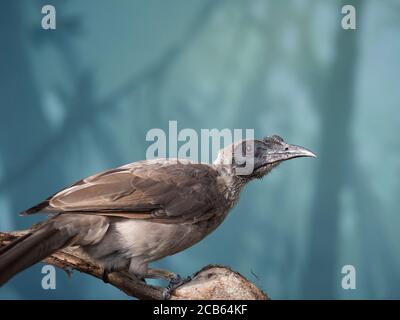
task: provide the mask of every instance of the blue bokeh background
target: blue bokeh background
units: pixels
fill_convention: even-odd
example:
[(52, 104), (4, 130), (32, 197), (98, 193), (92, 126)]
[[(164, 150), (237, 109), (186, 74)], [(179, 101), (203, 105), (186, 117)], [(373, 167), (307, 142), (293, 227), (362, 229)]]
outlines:
[[(397, 203), (400, 190), (400, 107), (399, 73), (400, 69), (400, 7), (398, 1), (253, 0), (249, 1), (230, 0), (116, 1), (97, 0), (41, 1), (0, 1), (0, 231), (24, 229), (45, 216), (19, 217), (17, 213), (81, 178), (106, 169), (143, 159), (149, 144), (145, 139), (148, 130), (155, 128), (167, 129), (169, 120), (177, 120), (179, 129), (224, 128), (254, 128), (257, 136), (279, 134), (289, 142), (306, 146), (318, 153), (318, 160), (302, 159), (285, 163), (265, 179), (253, 183), (246, 188), (238, 205), (220, 228), (193, 248), (157, 263), (185, 276), (210, 263), (225, 264), (242, 273), (274, 299), (318, 298), (323, 299), (400, 299), (400, 216)], [(41, 287), (41, 265), (36, 265), (16, 277), (0, 289), (0, 299), (129, 299), (115, 288), (75, 271), (70, 279), (62, 270), (57, 270), (57, 289), (45, 291)], [(41, 7), (46, 4), (53, 4), (57, 11), (57, 30), (41, 30)], [(344, 4), (353, 4), (357, 11), (357, 30), (341, 29), (341, 9)], [(356, 267), (356, 290), (342, 290), (342, 266), (348, 263)]]

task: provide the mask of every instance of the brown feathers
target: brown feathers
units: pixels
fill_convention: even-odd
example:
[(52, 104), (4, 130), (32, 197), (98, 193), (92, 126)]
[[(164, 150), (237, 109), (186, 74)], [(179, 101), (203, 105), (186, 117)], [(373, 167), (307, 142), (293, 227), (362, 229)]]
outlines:
[(69, 213), (73, 212), (136, 219), (151, 219), (162, 221), (174, 217), (181, 221), (190, 219), (201, 220), (202, 215), (224, 205), (224, 198), (220, 191), (216, 189), (218, 173), (212, 166), (204, 164), (196, 164), (188, 162), (179, 162), (175, 160), (158, 159), (160, 160), (141, 161), (97, 174), (82, 180), (71, 186), (59, 192), (40, 204), (24, 212), (24, 214), (31, 214), (41, 211), (46, 212)]

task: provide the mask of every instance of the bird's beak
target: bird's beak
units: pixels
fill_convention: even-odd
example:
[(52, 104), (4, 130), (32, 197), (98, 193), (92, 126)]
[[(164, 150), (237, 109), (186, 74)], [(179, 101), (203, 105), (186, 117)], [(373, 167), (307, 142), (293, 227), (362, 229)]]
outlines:
[(280, 150), (274, 150), (272, 153), (268, 154), (267, 160), (268, 158), (268, 163), (272, 163), (279, 162), (295, 158), (302, 157), (312, 157), (316, 158), (317, 156), (311, 151), (305, 148), (300, 146), (287, 144), (285, 143)]
[(303, 147), (295, 145), (287, 145), (287, 150), (284, 151), (284, 153), (286, 153), (289, 158), (304, 157), (312, 157), (316, 158), (318, 156), (311, 151)]

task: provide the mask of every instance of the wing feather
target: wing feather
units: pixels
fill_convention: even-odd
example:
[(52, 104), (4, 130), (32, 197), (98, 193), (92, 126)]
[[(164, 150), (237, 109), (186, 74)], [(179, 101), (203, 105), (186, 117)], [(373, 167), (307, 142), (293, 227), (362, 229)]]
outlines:
[(164, 162), (158, 161), (146, 161), (138, 162), (92, 176), (82, 180), (52, 196), (42, 203), (24, 212), (26, 215), (40, 211), (65, 213), (82, 212), (102, 215), (141, 219), (172, 220), (201, 219), (214, 209), (216, 203), (221, 203), (221, 196), (216, 187), (217, 172), (209, 165), (164, 160)]

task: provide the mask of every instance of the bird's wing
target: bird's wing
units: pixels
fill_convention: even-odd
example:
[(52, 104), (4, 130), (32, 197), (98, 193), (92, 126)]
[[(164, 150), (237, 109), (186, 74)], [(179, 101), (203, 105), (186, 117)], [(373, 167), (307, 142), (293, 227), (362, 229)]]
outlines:
[(138, 162), (92, 176), (82, 180), (71, 186), (59, 192), (40, 204), (22, 213), (31, 214), (41, 211), (46, 212), (71, 213), (87, 213), (132, 218), (166, 220), (174, 220), (201, 219), (215, 207), (222, 199), (217, 189), (216, 184), (217, 173), (210, 166), (202, 164), (184, 163), (166, 160), (164, 161), (146, 161)]

